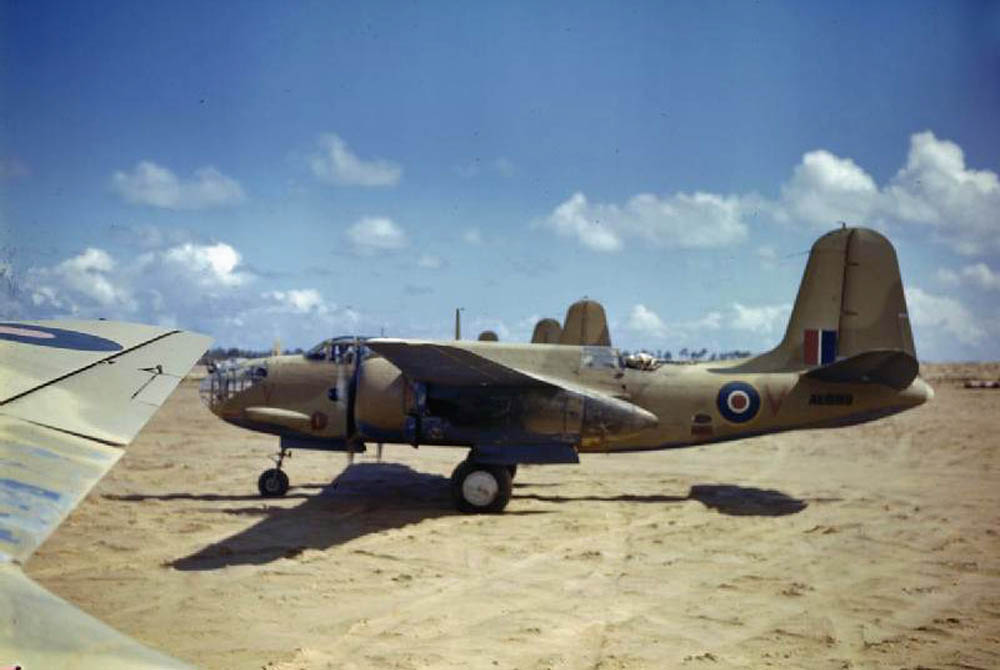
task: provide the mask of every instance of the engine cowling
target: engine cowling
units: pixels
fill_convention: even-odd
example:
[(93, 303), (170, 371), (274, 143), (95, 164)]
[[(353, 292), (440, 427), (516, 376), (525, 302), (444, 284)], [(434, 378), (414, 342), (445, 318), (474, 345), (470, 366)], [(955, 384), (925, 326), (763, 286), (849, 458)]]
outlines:
[(357, 429), (364, 439), (383, 442), (403, 442), (407, 415), (408, 383), (398, 368), (384, 358), (374, 357), (363, 361), (355, 393), (354, 418)]

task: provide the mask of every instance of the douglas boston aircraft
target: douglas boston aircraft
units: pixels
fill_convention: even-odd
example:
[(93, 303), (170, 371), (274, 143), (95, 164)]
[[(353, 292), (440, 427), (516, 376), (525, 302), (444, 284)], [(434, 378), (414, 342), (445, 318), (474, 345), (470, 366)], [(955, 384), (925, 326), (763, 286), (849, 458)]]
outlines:
[[(455, 446), (468, 451), (452, 475), (452, 494), (458, 508), (466, 513), (499, 512), (507, 505), (517, 464), (577, 463), (579, 454), (665, 449), (727, 441), (789, 430), (834, 427), (870, 421), (920, 405), (933, 396), (933, 391), (920, 377), (895, 250), (882, 234), (863, 228), (843, 228), (824, 235), (812, 247), (784, 338), (773, 350), (745, 360), (684, 365), (658, 364), (645, 358), (623, 359), (610, 344), (602, 308), (589, 300), (582, 326), (567, 323), (560, 334), (551, 323), (540, 328), (536, 342), (529, 344), (482, 341), (432, 341), (393, 339), (345, 339), (329, 341), (302, 357), (258, 359), (216, 370), (203, 384), (202, 395), (213, 412), (235, 425), (280, 435), (278, 466), (263, 473), (257, 483), (263, 495), (282, 495), (289, 489), (281, 458), (292, 447), (361, 452), (366, 441)], [(589, 335), (580, 342), (566, 343), (575, 327)]]

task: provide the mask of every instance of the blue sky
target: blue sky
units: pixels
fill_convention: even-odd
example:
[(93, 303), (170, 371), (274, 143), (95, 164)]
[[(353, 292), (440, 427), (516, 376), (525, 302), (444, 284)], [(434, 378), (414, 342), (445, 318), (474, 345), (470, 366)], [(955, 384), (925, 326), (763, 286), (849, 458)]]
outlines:
[(5, 284), (0, 310), (5, 318), (97, 317), (169, 323), (210, 333), (222, 344), (265, 348), (278, 336), (286, 346), (307, 346), (327, 335), (353, 333), (448, 338), (455, 307), (464, 307), (467, 334), (491, 327), (507, 340), (525, 340), (540, 316), (561, 317), (569, 303), (585, 295), (605, 303), (616, 345), (676, 350), (682, 347), (764, 350), (780, 339), (811, 241), (841, 220), (882, 230), (897, 244), (920, 356), (931, 360), (1000, 359), (1000, 4), (966, 2), (835, 3), (767, 2), (667, 3), (27, 3), (2, 0), (0, 4), (0, 264)]

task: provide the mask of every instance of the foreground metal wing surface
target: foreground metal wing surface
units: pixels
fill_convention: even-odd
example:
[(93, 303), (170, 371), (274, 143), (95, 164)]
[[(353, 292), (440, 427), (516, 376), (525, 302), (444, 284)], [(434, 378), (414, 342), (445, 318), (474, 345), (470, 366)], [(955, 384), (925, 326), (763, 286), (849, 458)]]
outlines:
[(102, 321), (0, 323), (0, 667), (17, 664), (26, 670), (73, 668), (181, 668), (189, 666), (141, 645), (43, 589), (22, 573), (23, 564), (123, 454), (123, 450), (169, 395), (212, 340), (204, 336), (158, 327)]

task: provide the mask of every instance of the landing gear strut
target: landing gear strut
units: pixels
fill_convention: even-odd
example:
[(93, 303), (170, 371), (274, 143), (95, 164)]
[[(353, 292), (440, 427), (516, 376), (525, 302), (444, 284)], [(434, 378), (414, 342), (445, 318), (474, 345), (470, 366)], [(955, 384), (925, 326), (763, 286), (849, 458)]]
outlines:
[(508, 466), (484, 464), (469, 460), (460, 463), (455, 469), (451, 477), (452, 497), (458, 509), (466, 514), (499, 513), (504, 509), (509, 501), (512, 490), (511, 473)]
[(289, 488), (289, 478), (281, 469), (285, 457), (292, 457), (290, 452), (286, 447), (280, 446), (278, 455), (275, 459), (276, 467), (264, 471), (260, 476), (258, 480), (258, 489), (262, 497), (281, 497), (285, 495)]

